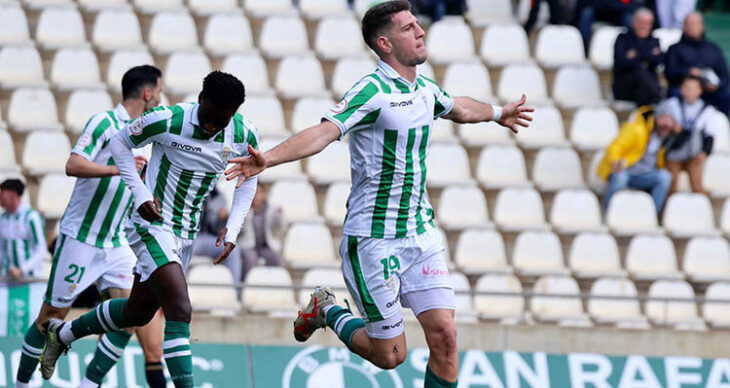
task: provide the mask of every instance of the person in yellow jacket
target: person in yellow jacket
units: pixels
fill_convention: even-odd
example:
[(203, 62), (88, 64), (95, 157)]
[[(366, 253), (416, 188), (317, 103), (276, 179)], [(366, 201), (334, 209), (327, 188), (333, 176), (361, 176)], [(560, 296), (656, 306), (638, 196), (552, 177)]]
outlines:
[(669, 148), (674, 134), (681, 132), (681, 127), (668, 111), (656, 111), (650, 106), (642, 106), (636, 112), (633, 120), (625, 123), (617, 136), (608, 147), (605, 155), (598, 168), (598, 175), (603, 179), (608, 181), (608, 187), (604, 199), (604, 210), (607, 210), (612, 197), (616, 192), (626, 189), (634, 189), (646, 191), (652, 196), (657, 212), (661, 211), (670, 189), (672, 179), (671, 175), (665, 168), (665, 149)]

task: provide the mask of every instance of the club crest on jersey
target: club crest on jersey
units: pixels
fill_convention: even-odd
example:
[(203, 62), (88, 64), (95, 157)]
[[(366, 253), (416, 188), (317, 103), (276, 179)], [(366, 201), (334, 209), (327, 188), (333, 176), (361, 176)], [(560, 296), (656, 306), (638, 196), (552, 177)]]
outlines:
[(227, 162), (230, 156), (231, 149), (228, 147), (224, 147), (221, 154), (222, 159)]
[(77, 144), (82, 147), (85, 147), (91, 144), (92, 138), (88, 133), (84, 133), (78, 140)]
[(142, 120), (143, 119), (137, 119), (129, 125), (129, 129), (131, 134), (136, 135), (140, 135), (143, 131), (144, 126)]
[(348, 105), (348, 103), (346, 99), (342, 99), (334, 108), (332, 108), (333, 113), (338, 114), (342, 113), (347, 109)]

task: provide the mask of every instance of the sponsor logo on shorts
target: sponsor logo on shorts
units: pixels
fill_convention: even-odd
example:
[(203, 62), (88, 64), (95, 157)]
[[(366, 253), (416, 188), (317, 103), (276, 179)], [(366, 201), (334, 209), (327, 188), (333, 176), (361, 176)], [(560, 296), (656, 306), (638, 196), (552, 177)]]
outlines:
[(402, 319), (400, 321), (394, 324), (390, 325), (382, 325), (382, 330), (388, 330), (395, 329), (401, 327), (403, 322)]
[(386, 308), (390, 308), (399, 302), (399, 295), (396, 295), (395, 299), (386, 303)]
[(407, 100), (409, 101), (394, 102), (390, 102), (390, 107), (393, 108), (405, 107), (413, 105), (413, 101), (411, 100)]
[(447, 269), (435, 268), (431, 268), (430, 265), (423, 265), (422, 267), (422, 271), (421, 271), (423, 276), (427, 276), (440, 277), (449, 275), (449, 271)]
[(198, 153), (202, 152), (202, 148), (201, 147), (197, 147), (186, 144), (178, 143), (174, 141), (171, 144), (172, 147), (186, 151), (196, 152)]

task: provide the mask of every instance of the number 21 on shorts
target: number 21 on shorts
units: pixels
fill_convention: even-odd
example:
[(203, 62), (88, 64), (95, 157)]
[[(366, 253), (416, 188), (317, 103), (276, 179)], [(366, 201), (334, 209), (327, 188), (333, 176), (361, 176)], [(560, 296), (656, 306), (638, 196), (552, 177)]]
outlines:
[[(72, 271), (72, 272), (64, 278), (65, 281), (71, 283), (80, 283), (85, 271), (85, 267), (83, 266), (79, 266), (75, 264), (71, 264), (68, 269)], [(77, 276), (78, 273), (78, 278)]]

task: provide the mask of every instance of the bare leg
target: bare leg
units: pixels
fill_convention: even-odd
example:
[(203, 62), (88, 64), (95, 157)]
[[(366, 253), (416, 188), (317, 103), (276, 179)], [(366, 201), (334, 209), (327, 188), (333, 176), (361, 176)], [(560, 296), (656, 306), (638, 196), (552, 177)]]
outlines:
[(430, 352), (430, 356), (428, 365), (433, 372), (442, 379), (449, 381), (456, 381), (458, 377), (458, 353), (456, 339), (457, 334), (454, 319), (454, 310), (446, 309), (435, 309), (423, 312), (417, 317), (424, 331)]

